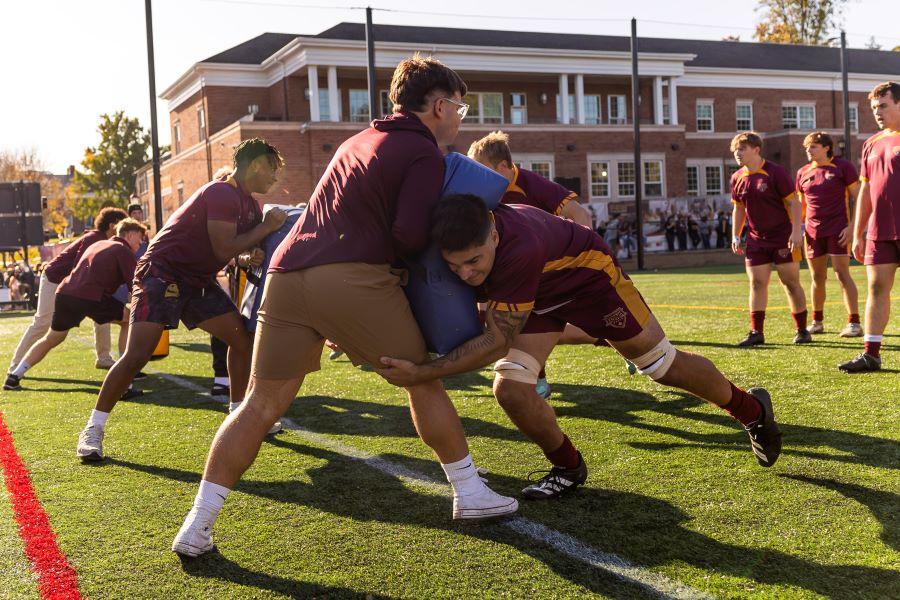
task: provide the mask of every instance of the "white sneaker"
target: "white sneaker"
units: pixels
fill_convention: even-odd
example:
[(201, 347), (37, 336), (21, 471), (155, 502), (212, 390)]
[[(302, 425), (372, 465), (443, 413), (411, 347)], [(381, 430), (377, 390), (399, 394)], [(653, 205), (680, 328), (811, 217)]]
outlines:
[[(279, 433), (283, 431), (283, 426), (280, 420), (277, 420), (272, 426), (266, 435), (273, 435)], [(233, 412), (239, 408), (241, 404), (240, 402), (229, 402), (229, 413)]]
[(863, 334), (863, 330), (861, 324), (857, 323), (848, 323), (842, 330), (838, 336), (846, 338), (853, 337), (861, 337)]
[(103, 446), (104, 428), (94, 425), (89, 425), (80, 433), (76, 453), (78, 457), (85, 461), (100, 461), (104, 459)]
[(115, 360), (110, 357), (105, 357), (103, 358), (98, 358), (95, 363), (95, 368), (99, 369), (108, 370), (115, 364)]
[(814, 320), (808, 330), (812, 334), (820, 334), (824, 333), (824, 325), (822, 321), (816, 321)]
[(516, 499), (498, 494), (485, 485), (480, 492), (470, 495), (459, 496), (454, 493), (453, 502), (453, 520), (478, 519), (508, 515), (515, 513), (519, 507)]
[(208, 511), (194, 506), (187, 516), (172, 545), (172, 551), (188, 557), (196, 557), (213, 550), (214, 546), (212, 535), (212, 526), (214, 519)]

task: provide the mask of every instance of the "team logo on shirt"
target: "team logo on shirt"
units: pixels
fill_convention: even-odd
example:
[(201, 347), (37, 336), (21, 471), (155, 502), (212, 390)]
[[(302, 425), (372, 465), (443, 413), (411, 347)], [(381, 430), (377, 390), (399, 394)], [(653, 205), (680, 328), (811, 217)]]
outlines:
[(826, 180), (830, 180), (834, 178), (835, 177), (834, 173), (833, 173), (829, 171), (825, 173), (824, 177)]
[(164, 296), (165, 299), (174, 298), (178, 298), (180, 294), (179, 291), (178, 284), (172, 283), (167, 286)]
[(626, 325), (627, 319), (627, 313), (623, 307), (619, 307), (603, 317), (604, 321), (604, 326), (623, 329)]
[(767, 182), (763, 181), (757, 185), (758, 192), (766, 192), (768, 188), (768, 186)]

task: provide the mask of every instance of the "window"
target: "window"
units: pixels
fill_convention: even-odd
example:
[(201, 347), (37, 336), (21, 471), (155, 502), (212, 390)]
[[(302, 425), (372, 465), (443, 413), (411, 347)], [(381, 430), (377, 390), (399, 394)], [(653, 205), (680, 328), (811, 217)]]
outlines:
[(199, 107), (197, 111), (198, 129), (198, 139), (202, 141), (206, 140), (206, 127), (205, 110), (203, 107)]
[(180, 121), (175, 121), (173, 128), (173, 132), (174, 148), (175, 154), (181, 153), (181, 130)]
[[(569, 124), (575, 123), (575, 99), (573, 94), (568, 95), (569, 115)], [(561, 103), (559, 93), (556, 96), (556, 106), (557, 122), (561, 123), (563, 122), (562, 117)]]
[(365, 123), (371, 121), (369, 103), (368, 90), (351, 90), (349, 92), (349, 100), (350, 122), (361, 122)]
[[(328, 90), (327, 88), (321, 88), (318, 90), (319, 112), (319, 117), (321, 121), (331, 121), (331, 115)], [(336, 120), (340, 120), (341, 116), (341, 101), (340, 103), (341, 92), (339, 88), (337, 91), (339, 101), (338, 102), (338, 114)], [(309, 94), (309, 90), (307, 87), (306, 91), (307, 97)]]
[(718, 165), (714, 166), (705, 166), (705, 190), (706, 194), (718, 194), (722, 193), (722, 167)]
[(617, 163), (617, 178), (618, 186), (617, 188), (619, 196), (635, 196), (635, 173), (634, 162), (621, 161)]
[(851, 132), (855, 133), (859, 133), (858, 110), (858, 105), (852, 103), (849, 107), (849, 121)]
[(748, 131), (753, 129), (753, 105), (749, 102), (738, 102), (736, 105), (736, 131)]
[(731, 182), (731, 178), (735, 172), (737, 172), (741, 167), (736, 164), (732, 162), (726, 163), (726, 173), (727, 181)]
[(470, 105), (468, 113), (468, 117), (479, 123), (502, 123), (503, 111), (503, 102), (502, 93), (469, 92), (462, 101)]
[(594, 125), (601, 124), (600, 99), (600, 95), (584, 95), (584, 109), (585, 123)]
[(671, 114), (669, 101), (667, 99), (663, 101), (662, 109), (663, 113), (663, 124), (671, 124)]
[(548, 179), (552, 179), (554, 174), (554, 162), (553, 155), (545, 154), (517, 154), (513, 153), (513, 163), (520, 167), (536, 173)]
[(552, 163), (547, 161), (532, 161), (529, 170), (547, 179), (552, 179)]
[(643, 187), (645, 197), (658, 197), (662, 196), (662, 161), (656, 160), (643, 161), (644, 168)]
[(590, 164), (591, 198), (602, 198), (609, 197), (609, 162), (605, 161), (592, 161)]
[(710, 101), (698, 101), (696, 109), (696, 128), (698, 132), (710, 132), (714, 131), (714, 116), (713, 103)]
[(691, 196), (695, 196), (699, 195), (699, 167), (696, 165), (687, 165), (687, 194)]
[(184, 202), (184, 186), (183, 182), (179, 182), (177, 186), (177, 193), (178, 205), (181, 206)]
[(526, 93), (510, 93), (510, 123), (515, 124), (527, 124)]
[(390, 99), (388, 90), (381, 90), (380, 93), (381, 117), (390, 116), (393, 112), (393, 103)]
[(140, 173), (137, 179), (137, 195), (145, 195), (148, 191), (148, 175), (146, 171)]
[(610, 95), (607, 97), (608, 103), (608, 108), (607, 112), (608, 116), (608, 122), (611, 124), (625, 124), (627, 120), (626, 101), (625, 103), (626, 96), (622, 95)]
[(784, 129), (813, 129), (816, 127), (815, 108), (815, 104), (790, 104), (782, 106), (782, 120)]

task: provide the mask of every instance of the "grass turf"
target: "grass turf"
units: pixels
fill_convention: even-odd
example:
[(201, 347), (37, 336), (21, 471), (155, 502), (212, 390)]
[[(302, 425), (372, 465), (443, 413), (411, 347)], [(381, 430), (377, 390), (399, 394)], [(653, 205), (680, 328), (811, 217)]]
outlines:
[[(900, 390), (897, 304), (885, 346), (885, 372), (852, 376), (839, 373), (834, 365), (857, 354), (862, 342), (835, 336), (845, 319), (835, 279), (830, 279), (825, 333), (807, 347), (794, 347), (788, 309), (769, 309), (766, 347), (744, 351), (732, 346), (746, 332), (746, 278), (739, 270), (724, 268), (634, 275), (635, 280), (670, 337), (680, 348), (706, 354), (739, 386), (763, 385), (771, 392), (784, 435), (784, 452), (771, 470), (758, 467), (743, 433), (721, 410), (639, 376), (630, 378), (612, 350), (575, 346), (557, 348), (547, 368), (561, 425), (583, 453), (591, 471), (587, 486), (560, 502), (522, 504), (521, 515), (698, 590), (717, 597), (900, 598)], [(107, 427), (107, 461), (100, 466), (81, 465), (74, 457), (75, 440), (92, 407), (104, 372), (94, 370), (86, 325), (23, 380), (25, 392), (0, 394), (0, 408), (65, 552), (79, 575), (82, 594), (90, 598), (465, 597), (644, 597), (644, 591), (497, 524), (452, 524), (449, 498), (387, 476), (368, 465), (288, 431), (267, 442), (242, 483), (230, 497), (215, 530), (219, 554), (181, 563), (168, 549), (194, 494), (208, 445), (224, 414), (224, 406), (154, 375), (138, 385), (149, 393), (136, 402), (120, 402)], [(429, 450), (416, 438), (402, 394), (378, 378), (340, 361), (323, 360), (323, 371), (308, 378), (289, 415), (305, 428), (438, 479), (443, 477)], [(491, 373), (486, 370), (446, 382), (462, 418), (475, 457), (496, 490), (514, 495), (523, 485), (530, 470), (546, 468), (542, 454), (515, 430), (490, 395)], [(4, 490), (0, 495), (0, 597), (25, 598), (38, 596)], [(174, 332), (171, 356), (151, 366), (207, 387), (211, 373), (206, 337), (181, 330)], [(26, 315), (0, 315), (0, 352), (8, 357), (28, 320)], [(772, 282), (770, 307), (786, 305), (780, 286)], [(864, 299), (864, 271), (853, 268)]]

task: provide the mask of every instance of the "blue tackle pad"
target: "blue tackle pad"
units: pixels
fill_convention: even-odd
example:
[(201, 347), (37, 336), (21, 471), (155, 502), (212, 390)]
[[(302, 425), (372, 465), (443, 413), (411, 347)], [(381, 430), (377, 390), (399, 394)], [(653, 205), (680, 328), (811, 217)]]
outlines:
[[(474, 288), (466, 284), (450, 270), (436, 245), (432, 243), (421, 255), (407, 263), (409, 274), (408, 282), (404, 289), (429, 351), (443, 355), (482, 333), (483, 329), (478, 314)], [(445, 158), (445, 174), (441, 197), (453, 194), (471, 193), (482, 198), (490, 211), (498, 206), (508, 186), (508, 180), (494, 171), (459, 153), (450, 153)]]

